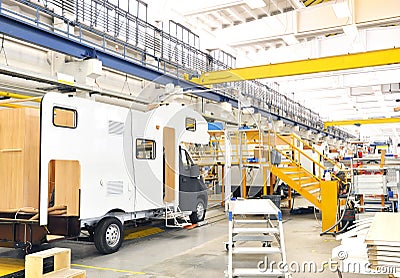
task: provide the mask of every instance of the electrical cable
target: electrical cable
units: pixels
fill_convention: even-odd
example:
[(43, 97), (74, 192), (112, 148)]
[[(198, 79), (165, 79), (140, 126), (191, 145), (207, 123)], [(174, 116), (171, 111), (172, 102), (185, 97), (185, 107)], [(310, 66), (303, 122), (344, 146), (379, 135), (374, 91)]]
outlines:
[(316, 208), (314, 205), (314, 216), (317, 222), (318, 226), (318, 227), (322, 227), (322, 225), (320, 221), (317, 216), (316, 212)]
[(132, 95), (129, 84), (128, 79), (128, 74), (125, 75), (125, 80), (123, 86), (121, 90), (121, 93), (123, 93), (125, 86), (126, 84), (128, 91), (129, 95)]
[(346, 221), (346, 222), (343, 228), (334, 234), (337, 235), (341, 234), (345, 232), (350, 223), (350, 221)]
[(3, 34), (1, 42), (0, 53), (0, 55), (3, 51), (6, 63), (7, 66), (9, 66), (7, 57), (4, 45), (5, 39), (5, 38), (4, 34)]

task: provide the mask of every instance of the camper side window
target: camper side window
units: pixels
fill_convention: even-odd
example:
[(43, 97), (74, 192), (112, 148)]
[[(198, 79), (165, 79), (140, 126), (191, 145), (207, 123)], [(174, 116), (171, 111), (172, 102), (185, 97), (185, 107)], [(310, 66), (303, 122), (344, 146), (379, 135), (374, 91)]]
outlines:
[(74, 128), (78, 127), (77, 126), (77, 111), (73, 109), (58, 107), (53, 107), (53, 125), (57, 127)]
[(136, 139), (136, 158), (139, 159), (155, 159), (156, 157), (156, 144), (154, 140), (140, 139)]
[(192, 118), (186, 118), (185, 122), (186, 130), (191, 131), (196, 131), (196, 120)]

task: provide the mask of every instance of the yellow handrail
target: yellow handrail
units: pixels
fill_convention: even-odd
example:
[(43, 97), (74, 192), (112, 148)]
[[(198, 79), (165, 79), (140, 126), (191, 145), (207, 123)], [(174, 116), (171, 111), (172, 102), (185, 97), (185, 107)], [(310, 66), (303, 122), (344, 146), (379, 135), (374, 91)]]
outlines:
[[(347, 171), (341, 167), (334, 161), (332, 160), (328, 157), (321, 153), (316, 149), (311, 146), (306, 142), (302, 139), (301, 138), (301, 137), (294, 133), (290, 134), (295, 138), (297, 139), (304, 144), (309, 147), (320, 156), (326, 160), (328, 161), (335, 166), (337, 166), (341, 171), (345, 172), (349, 172), (351, 170), (347, 170)], [(333, 173), (332, 172), (331, 178), (335, 179), (339, 181), (340, 181), (340, 178), (338, 177)], [(325, 169), (327, 169), (326, 167)]]
[(298, 135), (294, 133), (290, 134), (297, 139), (305, 145), (310, 148), (320, 156), (334, 165), (339, 167), (341, 170), (345, 170), (340, 167), (339, 166), (336, 162), (332, 160), (328, 157), (326, 156), (310, 145), (305, 141)]
[[(297, 166), (301, 167), (301, 164), (298, 162), (294, 160), (289, 156), (274, 146), (271, 146), (272, 148), (276, 150), (281, 154), (288, 159)], [(301, 168), (307, 173), (315, 178), (319, 181), (321, 181), (321, 178), (320, 178), (316, 176), (312, 173), (303, 167)]]
[(304, 156), (313, 162), (321, 168), (325, 170), (328, 169), (323, 165), (322, 165), (317, 161), (316, 161), (311, 157), (305, 153), (304, 152), (304, 151), (297, 147), (293, 144), (292, 143), (287, 141), (284, 137), (274, 132), (274, 134), (278, 136), (280, 139), (286, 143), (291, 147), (296, 150)]

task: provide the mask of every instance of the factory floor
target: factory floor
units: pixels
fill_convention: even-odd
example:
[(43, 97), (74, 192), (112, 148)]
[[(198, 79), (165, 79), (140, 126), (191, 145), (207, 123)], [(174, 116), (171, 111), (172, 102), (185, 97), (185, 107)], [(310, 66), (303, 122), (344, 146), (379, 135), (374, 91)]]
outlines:
[[(116, 253), (108, 255), (99, 255), (92, 243), (65, 241), (55, 242), (46, 247), (66, 247), (72, 249), (72, 267), (87, 270), (87, 277), (105, 278), (112, 277), (139, 277), (146, 278), (155, 277), (159, 278), (166, 277), (224, 277), (224, 271), (227, 266), (228, 257), (224, 243), (227, 239), (228, 222), (224, 216), (222, 207), (208, 212), (209, 224), (188, 230), (184, 229), (151, 228), (147, 231), (139, 231), (140, 236), (128, 235), (120, 250)], [(303, 215), (290, 215), (287, 210), (283, 210), (285, 242), (288, 262), (296, 261), (298, 262), (313, 261), (319, 265), (321, 262), (329, 260), (332, 248), (340, 244), (331, 236), (319, 236), (320, 228), (313, 214)], [(4, 268), (12, 261), (20, 268), (23, 263), (23, 252), (16, 250), (0, 248), (0, 274), (3, 259)], [(292, 277), (298, 278), (317, 277), (339, 277), (337, 273), (333, 273), (326, 269), (321, 273), (293, 273)], [(246, 260), (256, 267), (259, 260), (248, 256)], [(365, 275), (344, 273), (342, 277), (366, 277)], [(388, 277), (375, 275), (374, 277)]]

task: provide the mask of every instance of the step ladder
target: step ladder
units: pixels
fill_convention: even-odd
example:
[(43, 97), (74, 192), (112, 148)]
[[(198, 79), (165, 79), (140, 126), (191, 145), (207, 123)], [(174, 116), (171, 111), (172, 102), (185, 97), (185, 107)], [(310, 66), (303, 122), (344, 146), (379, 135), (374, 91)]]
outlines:
[[(264, 263), (268, 262), (266, 258), (272, 259), (278, 263), (286, 264), (286, 256), (282, 220), (282, 213), (270, 199), (238, 199), (229, 201), (228, 207), (229, 225), (229, 238), (227, 243), (228, 255), (228, 268), (224, 275), (229, 278), (242, 276), (246, 277), (251, 276), (276, 277), (290, 277), (290, 273), (280, 269), (272, 269)], [(258, 255), (249, 267), (234, 267), (234, 258), (236, 264), (243, 265), (244, 262), (240, 261), (241, 257), (247, 264), (252, 255)], [(269, 216), (277, 215), (277, 221), (272, 221)]]
[[(35, 253), (25, 256), (25, 278), (50, 278), (52, 277), (56, 278), (86, 278), (86, 271), (83, 270), (73, 269), (70, 268), (71, 262), (71, 250), (67, 248), (53, 248)], [(54, 261), (53, 266), (53, 271), (47, 273), (43, 273), (45, 259), (52, 258), (52, 256)]]
[[(181, 211), (179, 207), (174, 208), (168, 204), (166, 204), (165, 215), (165, 226), (170, 228), (174, 228), (178, 227), (181, 228), (192, 225), (187, 219), (188, 215), (189, 212), (185, 212)], [(171, 219), (173, 220), (173, 224), (169, 224)]]

